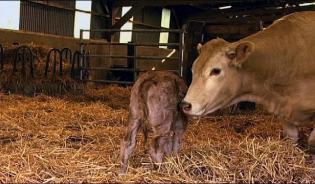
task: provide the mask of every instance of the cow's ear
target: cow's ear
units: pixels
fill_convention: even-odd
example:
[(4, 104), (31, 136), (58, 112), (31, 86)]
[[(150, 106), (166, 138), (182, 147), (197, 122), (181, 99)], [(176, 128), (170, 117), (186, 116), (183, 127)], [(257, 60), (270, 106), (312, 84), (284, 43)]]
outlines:
[(197, 48), (198, 53), (200, 54), (201, 52), (202, 44), (200, 43), (198, 43)]
[(240, 67), (245, 60), (249, 57), (254, 50), (255, 46), (254, 43), (253, 43), (249, 41), (241, 41), (243, 42), (239, 42), (232, 44), (232, 45), (228, 50), (226, 53), (227, 57), (231, 60), (231, 63), (235, 65)]

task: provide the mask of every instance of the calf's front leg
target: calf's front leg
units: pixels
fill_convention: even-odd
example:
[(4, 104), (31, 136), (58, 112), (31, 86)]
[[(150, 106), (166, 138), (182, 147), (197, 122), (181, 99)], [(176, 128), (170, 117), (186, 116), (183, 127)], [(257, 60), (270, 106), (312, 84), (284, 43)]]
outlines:
[(167, 148), (169, 141), (170, 143), (170, 137), (168, 132), (167, 134), (165, 134), (154, 137), (154, 139), (153, 139), (150, 151), (150, 155), (154, 163), (162, 163), (163, 159), (165, 154), (167, 154)]
[(186, 131), (187, 123), (187, 119), (182, 113), (182, 115), (178, 117), (173, 127), (174, 134), (173, 139), (172, 146), (172, 150), (174, 154), (178, 154), (178, 153), (180, 149), (183, 136), (185, 131)]
[[(160, 121), (163, 123), (156, 123), (159, 121), (155, 121), (158, 119), (153, 118), (151, 122), (151, 123), (155, 125), (153, 128), (154, 137), (152, 142), (150, 151), (150, 155), (152, 159), (155, 163), (161, 163), (163, 159), (165, 154), (167, 154), (169, 147), (169, 142), (171, 142), (171, 137), (170, 133), (171, 129), (172, 117), (167, 116), (165, 117), (169, 117)], [(153, 122), (154, 120), (154, 124)]]

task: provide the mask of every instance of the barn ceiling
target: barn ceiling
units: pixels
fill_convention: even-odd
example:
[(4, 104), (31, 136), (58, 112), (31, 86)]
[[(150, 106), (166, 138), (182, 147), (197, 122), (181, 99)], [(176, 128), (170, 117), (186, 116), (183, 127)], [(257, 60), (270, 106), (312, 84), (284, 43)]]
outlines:
[(136, 7), (166, 7), (172, 9), (178, 18), (178, 22), (181, 24), (188, 22), (195, 21), (204, 22), (208, 24), (235, 24), (256, 22), (262, 20), (265, 22), (270, 22), (284, 15), (298, 11), (315, 10), (314, 0), (244, 0), (103, 0), (104, 4), (110, 4), (111, 7), (131, 6)]
[(211, 8), (222, 6), (230, 5), (239, 6), (244, 6), (252, 5), (250, 6), (263, 5), (270, 5), (274, 6), (275, 5), (279, 6), (287, 4), (287, 3), (296, 4), (307, 2), (312, 2), (314, 1), (306, 0), (102, 0), (104, 1), (112, 3), (114, 7), (115, 5), (116, 7), (125, 6), (181, 6), (185, 5), (196, 6), (203, 6), (200, 8), (205, 8), (203, 7), (207, 6)]

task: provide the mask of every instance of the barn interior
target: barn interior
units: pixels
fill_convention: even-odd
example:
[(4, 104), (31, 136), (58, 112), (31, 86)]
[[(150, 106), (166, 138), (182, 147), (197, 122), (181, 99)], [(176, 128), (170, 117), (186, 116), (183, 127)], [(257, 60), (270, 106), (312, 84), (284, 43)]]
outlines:
[(124, 177), (119, 175), (119, 156), (120, 142), (127, 123), (130, 92), (133, 83), (144, 71), (159, 70), (166, 70), (177, 73), (184, 78), (188, 85), (191, 81), (191, 66), (198, 55), (196, 45), (218, 37), (233, 42), (262, 30), (278, 19), (293, 12), (315, 10), (315, 2), (307, 0), (122, 0), (90, 0), (85, 1), (71, 0), (64, 1), (46, 0), (0, 1), (0, 15), (4, 21), (0, 23), (0, 155), (0, 182), (188, 182), (315, 182), (315, 168), (305, 142), (310, 129), (304, 128), (300, 144), (296, 145), (282, 137), (281, 120), (253, 104), (244, 104), (241, 109), (234, 107), (222, 110), (203, 118), (191, 120), (187, 129), (180, 154), (170, 156), (157, 168), (152, 166), (152, 162), (147, 154), (142, 135), (139, 135), (136, 151), (130, 161), (128, 172)]

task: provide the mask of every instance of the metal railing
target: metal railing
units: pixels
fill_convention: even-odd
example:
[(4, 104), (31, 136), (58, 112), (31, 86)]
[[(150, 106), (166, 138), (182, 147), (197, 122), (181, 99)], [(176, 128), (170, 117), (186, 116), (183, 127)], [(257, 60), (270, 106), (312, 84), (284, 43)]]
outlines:
[(2, 45), (0, 43), (0, 69), (1, 71), (4, 67), (4, 50)]
[(33, 78), (34, 74), (34, 71), (33, 73), (34, 68), (33, 63), (34, 65), (34, 56), (30, 47), (24, 45), (19, 47), (18, 47), (15, 52), (15, 56), (13, 64), (13, 73), (17, 72), (18, 71), (17, 66), (20, 62), (21, 64), (21, 72), (24, 76), (26, 73), (26, 64), (29, 63), (30, 73)]
[[(48, 53), (46, 61), (45, 70), (45, 77), (48, 77), (49, 67), (49, 65), (52, 59), (53, 65), (53, 77), (56, 77), (57, 67), (57, 63), (59, 63), (59, 74), (61, 77), (62, 73), (62, 64), (61, 51), (58, 49), (55, 48), (51, 49)], [(53, 59), (52, 57), (53, 55)]]
[[(97, 79), (92, 79), (86, 76), (85, 75), (85, 79), (82, 74), (80, 80), (84, 81), (88, 81), (106, 83), (130, 84), (134, 82), (137, 78), (139, 72), (144, 72), (149, 70), (143, 70), (138, 67), (138, 60), (149, 60), (154, 61), (161, 60), (162, 62), (166, 61), (170, 61), (176, 64), (176, 69), (170, 69), (167, 71), (176, 72), (182, 76), (183, 74), (183, 61), (184, 39), (184, 31), (180, 29), (135, 29), (131, 30), (111, 29), (96, 29), (94, 30), (80, 30), (80, 49), (81, 53), (84, 53), (82, 59), (80, 63), (80, 69), (83, 71), (88, 71), (92, 70), (116, 72), (126, 72), (133, 73), (133, 77), (132, 80), (124, 81), (119, 80)], [(84, 32), (102, 32), (110, 34), (112, 33), (127, 32), (132, 32), (137, 39), (137, 33), (158, 33), (165, 32), (179, 35), (178, 36), (178, 42), (168, 43), (139, 42), (120, 43), (118, 42), (98, 42), (83, 38)], [(171, 47), (177, 50), (178, 56), (175, 57), (171, 55), (163, 56), (140, 56), (137, 53), (137, 46), (150, 46), (155, 47), (162, 46)], [(109, 54), (88, 54), (86, 51), (87, 47), (92, 45), (97, 46), (105, 45), (109, 47), (119, 45), (127, 47), (127, 55), (112, 55), (110, 51)], [(99, 67), (93, 66), (93, 63), (90, 63), (90, 66), (82, 66), (83, 60), (87, 61), (87, 58), (100, 58), (104, 59), (104, 63), (108, 62), (112, 59), (126, 59), (127, 67)]]
[[(84, 68), (89, 66), (83, 58), (83, 53), (82, 55), (80, 51), (76, 51), (72, 56), (72, 52), (70, 48), (65, 48), (61, 49), (53, 48), (49, 50), (46, 57), (44, 61), (40, 61), (37, 55), (33, 53), (32, 48), (26, 45), (21, 45), (14, 49), (14, 57), (12, 62), (5, 63), (4, 60), (5, 52), (4, 48), (0, 43), (0, 71), (4, 70), (4, 65), (9, 64), (7, 65), (12, 65), (12, 70), (13, 74), (18, 72), (24, 75), (29, 74), (33, 77), (42, 77), (41, 68), (37, 66), (38, 62), (44, 62), (44, 66), (43, 70), (45, 79), (50, 75), (53, 80), (58, 76), (61, 77), (68, 75), (68, 72), (65, 73), (64, 70), (67, 61), (70, 66), (70, 74), (72, 78), (76, 80), (80, 80), (80, 74)], [(82, 59), (82, 65), (80, 63)], [(37, 63), (35, 62), (37, 59)], [(82, 73), (86, 75), (86, 73)], [(74, 65), (77, 64), (77, 66)]]

